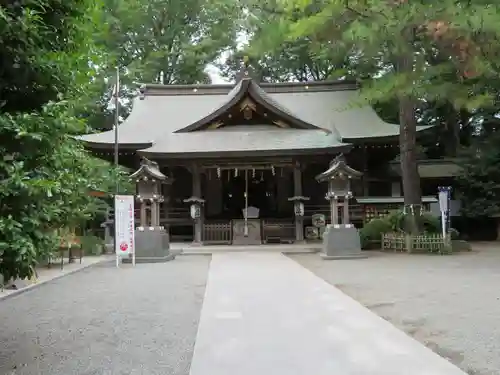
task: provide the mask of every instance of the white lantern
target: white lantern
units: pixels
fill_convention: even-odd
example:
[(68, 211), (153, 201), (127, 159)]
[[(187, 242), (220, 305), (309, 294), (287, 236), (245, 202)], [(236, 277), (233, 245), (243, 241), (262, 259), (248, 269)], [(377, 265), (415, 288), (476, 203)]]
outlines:
[(192, 219), (195, 220), (199, 218), (200, 218), (201, 215), (200, 208), (199, 204), (195, 203), (192, 203), (190, 207), (190, 214)]
[(295, 201), (294, 205), (295, 211), (295, 216), (302, 217), (304, 216), (304, 203), (301, 201)]

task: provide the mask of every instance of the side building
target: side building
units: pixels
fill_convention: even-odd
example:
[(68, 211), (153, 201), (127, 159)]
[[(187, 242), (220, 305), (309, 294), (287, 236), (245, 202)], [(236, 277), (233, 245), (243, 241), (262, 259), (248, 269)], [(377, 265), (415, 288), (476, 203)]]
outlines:
[[(129, 117), (120, 125), (118, 138), (121, 164), (137, 170), (142, 157), (154, 161), (170, 182), (162, 186), (164, 198), (160, 210), (160, 223), (168, 228), (173, 241), (198, 239), (204, 243), (236, 243), (236, 238), (242, 234), (244, 210), (250, 207), (253, 214), (252, 225), (257, 226), (254, 242), (293, 241), (303, 238), (296, 231), (293, 197), (306, 197), (302, 231), (310, 225), (313, 214), (324, 214), (329, 219), (329, 206), (325, 198), (327, 184), (319, 184), (314, 177), (327, 170), (332, 159), (343, 152), (351, 167), (363, 173), (362, 178), (352, 182), (353, 202), (349, 205), (351, 221), (358, 226), (403, 204), (400, 176), (391, 163), (398, 154), (399, 125), (383, 122), (371, 107), (358, 105), (360, 97), (357, 84), (352, 81), (268, 84), (255, 82), (247, 72), (234, 85), (144, 85), (135, 99)], [(112, 159), (115, 138), (113, 130), (80, 137), (98, 157)], [(200, 218), (195, 225), (190, 216), (188, 200), (193, 197), (205, 200)], [(434, 194), (423, 198), (424, 205), (437, 201)]]

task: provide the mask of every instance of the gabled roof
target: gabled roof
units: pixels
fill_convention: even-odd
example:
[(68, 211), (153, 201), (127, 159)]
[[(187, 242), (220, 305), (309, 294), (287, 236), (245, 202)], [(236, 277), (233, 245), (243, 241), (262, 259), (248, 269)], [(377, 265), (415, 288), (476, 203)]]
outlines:
[(190, 132), (203, 129), (220, 116), (222, 116), (239, 103), (246, 97), (250, 98), (258, 104), (262, 106), (265, 110), (281, 118), (289, 124), (292, 128), (303, 129), (320, 129), (316, 126), (304, 121), (290, 113), (287, 109), (283, 107), (278, 103), (256, 84), (251, 78), (247, 77), (240, 80), (232, 90), (226, 95), (226, 101), (215, 110), (199, 120), (183, 128), (176, 131), (176, 133), (186, 132)]
[(161, 172), (157, 163), (153, 161), (149, 160), (145, 158), (142, 158), (140, 168), (132, 174), (131, 173), (130, 178), (142, 178), (146, 177), (154, 179), (157, 179), (161, 181), (165, 180), (167, 177)]
[(342, 153), (331, 162), (328, 170), (316, 176), (316, 180), (319, 182), (330, 180), (338, 176), (342, 176), (343, 175), (348, 178), (356, 178), (361, 177), (363, 173), (352, 168), (347, 164), (345, 157)]
[[(355, 106), (360, 98), (357, 86), (354, 82), (327, 82), (260, 84), (248, 78), (232, 85), (144, 85), (140, 94), (134, 101), (131, 114), (119, 127), (118, 137), (121, 149), (134, 149), (148, 157), (161, 156), (175, 157), (227, 153), (238, 154), (251, 152), (266, 153), (323, 152), (330, 150), (348, 149), (350, 142), (373, 139), (396, 138), (399, 134), (399, 126), (382, 121), (370, 106)], [(245, 95), (249, 96), (267, 111), (281, 118), (291, 126), (284, 129), (266, 124), (228, 126), (217, 129), (206, 129), (206, 125)], [(80, 136), (90, 148), (113, 148), (114, 132), (108, 131), (103, 133)]]

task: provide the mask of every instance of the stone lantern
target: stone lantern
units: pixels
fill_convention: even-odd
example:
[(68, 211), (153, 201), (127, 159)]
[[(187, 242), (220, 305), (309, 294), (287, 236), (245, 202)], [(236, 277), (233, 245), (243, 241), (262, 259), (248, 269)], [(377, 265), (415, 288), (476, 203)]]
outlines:
[[(330, 163), (329, 169), (316, 177), (318, 182), (328, 182), (328, 191), (325, 198), (330, 201), (331, 219), (331, 224), (327, 226), (323, 235), (323, 259), (336, 259), (362, 257), (359, 233), (355, 227), (350, 223), (349, 212), (349, 201), (352, 197), (351, 184), (351, 179), (361, 177), (362, 173), (348, 166), (344, 155), (342, 153)], [(339, 218), (339, 206), (342, 212)]]
[(190, 204), (190, 215), (194, 223), (194, 239), (193, 244), (201, 245), (203, 240), (202, 239), (202, 211), (205, 200), (198, 197), (193, 196), (184, 200), (184, 202)]
[(140, 212), (139, 226), (135, 229), (135, 240), (136, 262), (141, 262), (143, 263), (168, 261), (175, 257), (169, 252), (169, 235), (163, 226), (160, 225), (160, 205), (164, 200), (161, 191), (162, 184), (168, 183), (168, 179), (160, 170), (157, 163), (143, 158), (139, 169), (130, 176), (136, 182), (136, 198)]
[(304, 241), (303, 222), (304, 212), (304, 203), (310, 199), (308, 197), (300, 196), (295, 196), (288, 199), (290, 201), (294, 203), (295, 225), (295, 230), (296, 242), (300, 242)]

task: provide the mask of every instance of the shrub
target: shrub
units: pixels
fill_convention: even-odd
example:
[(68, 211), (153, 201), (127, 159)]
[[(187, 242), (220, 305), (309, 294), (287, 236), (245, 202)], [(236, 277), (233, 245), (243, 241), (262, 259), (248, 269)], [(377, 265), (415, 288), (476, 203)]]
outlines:
[(80, 241), (84, 255), (98, 255), (102, 254), (104, 242), (102, 239), (96, 236), (91, 235), (88, 235), (80, 237)]
[(393, 231), (390, 221), (386, 218), (376, 218), (365, 224), (363, 228), (360, 231), (360, 235), (361, 245), (363, 249), (369, 248), (372, 244), (376, 243), (380, 243), (382, 238), (382, 234), (387, 233)]
[[(395, 210), (384, 217), (372, 219), (370, 222), (366, 223), (360, 231), (361, 246), (364, 249), (370, 248), (373, 244), (381, 242), (382, 236), (383, 234), (391, 232), (405, 232), (405, 215), (403, 211)], [(439, 217), (427, 212), (421, 215), (418, 222), (425, 232), (430, 233), (441, 233), (441, 223)], [(450, 230), (452, 239), (458, 238), (458, 231), (453, 229)]]

